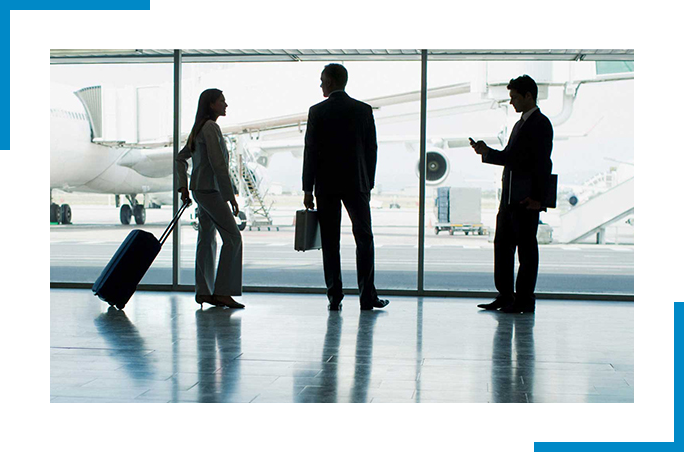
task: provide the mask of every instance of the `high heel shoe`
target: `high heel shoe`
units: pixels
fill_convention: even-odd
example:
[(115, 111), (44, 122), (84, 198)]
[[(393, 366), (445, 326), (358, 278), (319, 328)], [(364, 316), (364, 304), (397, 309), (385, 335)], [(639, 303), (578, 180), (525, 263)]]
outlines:
[(201, 308), (203, 308), (203, 303), (207, 303), (211, 305), (216, 305), (211, 295), (196, 295), (195, 299), (198, 304), (200, 304)]
[(245, 307), (244, 305), (236, 301), (230, 296), (215, 295), (212, 297), (214, 302), (218, 306), (222, 306), (237, 309), (241, 309)]

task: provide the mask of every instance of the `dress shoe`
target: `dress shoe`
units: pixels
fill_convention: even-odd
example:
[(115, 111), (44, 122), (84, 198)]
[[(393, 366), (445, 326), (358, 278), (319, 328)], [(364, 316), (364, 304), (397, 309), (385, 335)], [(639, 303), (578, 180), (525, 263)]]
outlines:
[(216, 305), (211, 295), (196, 295), (195, 299), (198, 304), (202, 307), (203, 307), (203, 303), (206, 303), (212, 305)]
[(339, 302), (330, 302), (328, 305), (328, 310), (333, 311), (341, 311), (342, 309), (342, 303), (341, 301)]
[(500, 309), (500, 312), (507, 313), (535, 313), (535, 305), (527, 305), (511, 304)]
[(478, 304), (477, 307), (487, 310), (496, 310), (500, 308), (504, 308), (506, 306), (510, 304), (510, 302), (505, 300), (505, 299), (496, 297), (497, 298), (490, 303), (482, 304)]
[(216, 306), (229, 307), (227, 308), (241, 309), (245, 307), (244, 305), (236, 301), (230, 296), (215, 295), (212, 297)]
[(389, 303), (389, 300), (376, 299), (370, 306), (366, 305), (361, 305), (361, 310), (371, 310), (374, 308), (382, 308), (386, 307)]

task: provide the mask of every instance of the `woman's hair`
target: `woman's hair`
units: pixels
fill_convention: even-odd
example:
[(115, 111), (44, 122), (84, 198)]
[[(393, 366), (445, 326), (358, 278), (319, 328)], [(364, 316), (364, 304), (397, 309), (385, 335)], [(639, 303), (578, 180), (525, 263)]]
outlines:
[(208, 119), (211, 119), (213, 114), (210, 105), (218, 99), (222, 95), (222, 91), (218, 89), (212, 88), (202, 92), (199, 98), (198, 106), (195, 121), (190, 134), (188, 137), (187, 144), (191, 151), (194, 151), (194, 140), (197, 136)]

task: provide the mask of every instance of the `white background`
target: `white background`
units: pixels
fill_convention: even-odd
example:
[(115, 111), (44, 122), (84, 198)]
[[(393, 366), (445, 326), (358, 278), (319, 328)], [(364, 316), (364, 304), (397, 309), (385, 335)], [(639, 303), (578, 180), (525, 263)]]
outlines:
[[(652, 1), (636, 8), (622, 2), (466, 2), (421, 1), (413, 3), (354, 1), (343, 3), (305, 1), (244, 3), (153, 1), (150, 12), (66, 12), (14, 11), (10, 13), (11, 105), (11, 151), (3, 151), (5, 209), (2, 224), (2, 325), (0, 329), (4, 359), (2, 378), (5, 444), (17, 444), (8, 450), (33, 450), (37, 447), (65, 447), (71, 450), (282, 450), (485, 450), (532, 451), (534, 441), (673, 441), (673, 302), (683, 298), (675, 282), (682, 278), (681, 245), (677, 234), (682, 166), (680, 89), (681, 57), (673, 44), (680, 41), (680, 24), (672, 2)], [(49, 239), (46, 219), (49, 172), (49, 127), (49, 108), (49, 48), (227, 48), (290, 48), (597, 49), (635, 49), (635, 156), (638, 179), (636, 195), (640, 218), (666, 226), (675, 233), (665, 238), (643, 220), (637, 228), (635, 295), (635, 404), (580, 404), (488, 405), (482, 404), (286, 405), (62, 405), (49, 403)]]

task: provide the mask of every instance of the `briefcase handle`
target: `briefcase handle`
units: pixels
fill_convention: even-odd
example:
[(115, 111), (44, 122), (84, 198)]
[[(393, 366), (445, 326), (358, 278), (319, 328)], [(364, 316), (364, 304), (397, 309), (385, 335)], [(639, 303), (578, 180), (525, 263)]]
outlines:
[(170, 234), (186, 208), (192, 203), (189, 199), (179, 210), (175, 215), (171, 222), (164, 232), (159, 240), (161, 247)]

